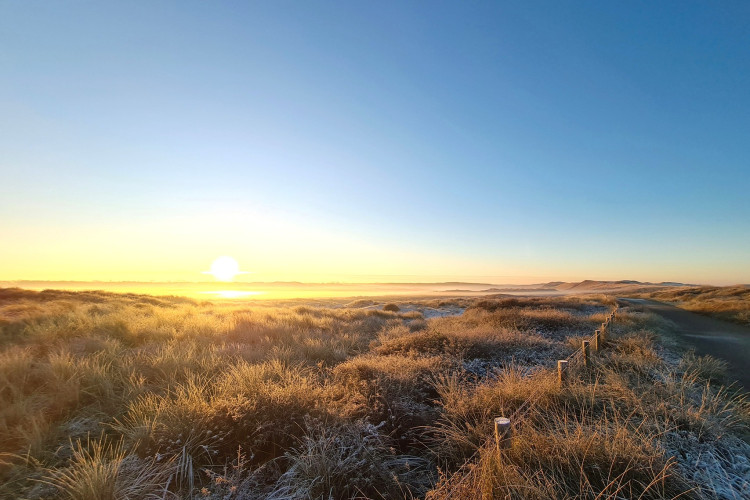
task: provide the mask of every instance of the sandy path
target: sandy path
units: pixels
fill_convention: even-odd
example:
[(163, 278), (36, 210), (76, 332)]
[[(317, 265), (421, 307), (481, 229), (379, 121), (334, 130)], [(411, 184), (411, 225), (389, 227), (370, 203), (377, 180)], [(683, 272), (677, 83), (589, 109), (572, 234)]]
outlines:
[(729, 373), (731, 377), (737, 380), (744, 386), (745, 390), (750, 391), (750, 328), (740, 325), (716, 319), (681, 309), (671, 305), (651, 300), (622, 298), (621, 300), (640, 305), (652, 312), (656, 313), (673, 322), (678, 326), (677, 332), (681, 340), (694, 349), (697, 354), (704, 355), (708, 354), (724, 360), (729, 363)]

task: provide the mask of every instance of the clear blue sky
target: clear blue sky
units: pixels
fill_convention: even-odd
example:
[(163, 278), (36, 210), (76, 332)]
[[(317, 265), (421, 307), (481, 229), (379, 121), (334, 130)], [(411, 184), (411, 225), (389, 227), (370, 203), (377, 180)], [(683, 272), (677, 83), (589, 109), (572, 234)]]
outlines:
[(727, 283), (750, 282), (750, 4), (746, 2), (387, 2), (23, 1), (0, 1), (0, 239), (0, 279), (185, 279), (207, 268), (214, 256), (232, 254), (253, 279), (486, 279), (498, 282), (528, 282), (546, 279), (629, 279)]

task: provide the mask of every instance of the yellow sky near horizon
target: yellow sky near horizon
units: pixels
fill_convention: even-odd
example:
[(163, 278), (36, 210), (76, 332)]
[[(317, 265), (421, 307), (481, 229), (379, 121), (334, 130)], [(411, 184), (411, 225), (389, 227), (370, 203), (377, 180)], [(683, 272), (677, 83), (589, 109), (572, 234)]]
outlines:
[(241, 270), (249, 273), (234, 277), (236, 282), (297, 281), (315, 283), (439, 282), (460, 281), (484, 283), (531, 284), (552, 281), (608, 280), (635, 279), (641, 281), (675, 281), (724, 285), (741, 283), (730, 276), (716, 276), (707, 271), (688, 280), (678, 265), (649, 272), (624, 266), (618, 269), (570, 266), (567, 272), (559, 273), (550, 266), (536, 266), (532, 263), (505, 267), (486, 261), (452, 261), (441, 256), (383, 250), (355, 243), (344, 245), (339, 241), (335, 248), (317, 243), (295, 252), (290, 247), (254, 250), (246, 250), (237, 245), (185, 244), (185, 252), (173, 253), (173, 246), (154, 238), (149, 240), (153, 248), (138, 248), (125, 244), (109, 243), (106, 236), (89, 241), (83, 246), (72, 240), (52, 245), (35, 242), (21, 248), (5, 248), (5, 258), (0, 263), (0, 280), (79, 281), (184, 281), (195, 282), (212, 281), (212, 276), (204, 274), (214, 259), (222, 255), (229, 255), (237, 259)]
[(707, 4), (684, 5), (677, 17), (672, 9), (620, 2), (598, 9), (561, 2), (529, 10), (523, 2), (449, 3), (425, 7), (399, 1), (390, 8), (367, 2), (296, 3), (293, 9), (283, 2), (238, 2), (220, 9), (206, 1), (176, 8), (171, 2), (107, 2), (92, 10), (87, 2), (4, 2), (0, 19), (2, 78), (0, 82), (0, 280), (201, 281), (215, 258), (226, 254), (240, 261), (242, 281), (363, 282), (463, 281), (514, 284), (592, 279), (719, 284), (750, 283), (750, 170), (747, 164), (750, 94), (742, 84), (749, 80), (745, 7), (717, 9)]
[(245, 207), (211, 206), (197, 204), (188, 210), (183, 207), (168, 209), (156, 214), (142, 213), (116, 219), (56, 220), (21, 224), (6, 220), (5, 241), (0, 252), (0, 280), (151, 281), (204, 281), (211, 278), (203, 274), (218, 256), (227, 255), (234, 257), (248, 274), (239, 275), (236, 281), (362, 282), (423, 282), (456, 281), (526, 284), (554, 281), (606, 280), (675, 281), (695, 283), (732, 284), (742, 282), (730, 270), (710, 268), (696, 270), (689, 255), (677, 255), (668, 262), (645, 266), (637, 260), (614, 259), (606, 243), (583, 254), (571, 252), (561, 242), (553, 260), (546, 256), (551, 249), (520, 241), (512, 241), (480, 254), (457, 241), (448, 248), (435, 248), (429, 244), (421, 244), (418, 238), (407, 241), (398, 237), (374, 237), (364, 228), (351, 228), (297, 214), (270, 213)]

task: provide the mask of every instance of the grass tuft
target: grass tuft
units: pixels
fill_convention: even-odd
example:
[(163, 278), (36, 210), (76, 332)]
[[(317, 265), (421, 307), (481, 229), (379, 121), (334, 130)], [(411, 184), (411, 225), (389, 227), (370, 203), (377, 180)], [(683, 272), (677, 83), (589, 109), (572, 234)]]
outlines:
[(48, 469), (46, 478), (41, 481), (55, 487), (63, 498), (74, 500), (118, 500), (126, 498), (166, 498), (173, 495), (165, 488), (176, 471), (173, 463), (169, 461), (158, 463), (154, 460), (143, 460), (127, 453), (121, 440), (113, 442), (103, 436), (96, 440), (77, 441), (71, 444), (72, 456), (68, 467)]

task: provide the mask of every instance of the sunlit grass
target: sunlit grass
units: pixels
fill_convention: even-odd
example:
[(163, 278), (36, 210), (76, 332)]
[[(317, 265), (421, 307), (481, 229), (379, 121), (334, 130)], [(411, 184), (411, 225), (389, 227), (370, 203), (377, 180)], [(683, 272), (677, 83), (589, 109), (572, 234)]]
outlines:
[[(669, 450), (695, 449), (691, 436), (721, 448), (731, 434), (744, 432), (749, 419), (746, 403), (715, 385), (723, 366), (715, 360), (687, 355), (681, 364), (667, 365), (660, 355), (656, 333), (666, 327), (651, 315), (631, 310), (620, 313), (611, 344), (591, 370), (574, 370), (572, 383), (564, 390), (558, 386), (553, 368), (556, 359), (568, 356), (602, 321), (614, 303), (607, 297), (484, 299), (377, 299), (277, 302), (207, 302), (181, 298), (110, 294), (0, 290), (0, 496), (34, 498), (198, 497), (205, 498), (348, 498), (357, 494), (372, 498), (405, 498), (442, 495), (434, 486), (442, 472), (453, 472), (472, 454), (479, 452), (476, 472), (457, 498), (478, 498), (482, 492), (524, 498), (565, 497), (579, 487), (584, 496), (616, 497), (614, 491), (655, 499), (701, 484), (669, 457)], [(537, 400), (505, 461), (499, 462), (483, 448), (492, 434), (492, 417), (514, 413), (533, 394)], [(449, 316), (426, 318), (438, 311)], [(565, 461), (549, 462), (561, 453)]]

